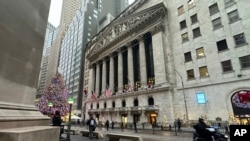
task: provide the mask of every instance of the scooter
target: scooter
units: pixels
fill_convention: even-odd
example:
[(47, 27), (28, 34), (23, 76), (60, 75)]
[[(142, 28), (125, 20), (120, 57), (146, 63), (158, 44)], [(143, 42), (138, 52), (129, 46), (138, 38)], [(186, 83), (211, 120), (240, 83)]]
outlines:
[(228, 136), (223, 134), (216, 131), (215, 128), (206, 128), (211, 134), (211, 138), (209, 139), (202, 137), (197, 133), (195, 132), (193, 136), (193, 141), (228, 141)]

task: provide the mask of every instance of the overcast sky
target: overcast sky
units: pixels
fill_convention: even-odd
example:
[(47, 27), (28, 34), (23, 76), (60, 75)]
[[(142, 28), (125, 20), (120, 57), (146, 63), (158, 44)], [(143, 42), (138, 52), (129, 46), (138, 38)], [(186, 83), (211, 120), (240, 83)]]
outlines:
[[(53, 25), (56, 27), (59, 25), (61, 13), (62, 4), (62, 0), (51, 0), (51, 5), (49, 14), (49, 18), (48, 21)], [(129, 4), (130, 4), (135, 1), (133, 0), (129, 0)], [(105, 0), (104, 1), (105, 3)]]

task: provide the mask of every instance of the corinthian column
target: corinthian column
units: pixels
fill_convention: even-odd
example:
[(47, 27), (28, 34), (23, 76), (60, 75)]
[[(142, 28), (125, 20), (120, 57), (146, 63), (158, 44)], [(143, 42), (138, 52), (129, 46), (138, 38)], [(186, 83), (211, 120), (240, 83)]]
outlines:
[(105, 96), (106, 82), (106, 77), (107, 79), (106, 74), (106, 62), (104, 58), (103, 62), (102, 71), (102, 95)]
[(164, 55), (163, 42), (162, 32), (160, 32), (162, 31), (158, 32), (152, 35), (152, 42), (153, 52), (153, 56), (155, 72), (155, 84), (165, 83), (166, 81), (166, 71)]
[(100, 84), (99, 86), (100, 82), (100, 64), (98, 64), (100, 63), (96, 64), (96, 84), (95, 91), (97, 95), (98, 96), (99, 96), (99, 92)]
[(110, 72), (109, 77), (109, 86), (113, 94), (114, 90), (114, 61), (113, 56), (110, 56), (110, 67), (109, 65), (110, 69), (110, 70), (109, 74)]
[(133, 61), (133, 51), (131, 46), (129, 47), (128, 48), (128, 79), (130, 80), (130, 84), (131, 82), (133, 86), (134, 84), (134, 76)]
[(140, 73), (141, 85), (142, 87), (147, 85), (147, 80), (146, 65), (146, 60), (145, 51), (145, 47), (143, 39), (140, 39), (139, 44), (139, 50), (140, 66)]
[(118, 53), (118, 93), (119, 91), (122, 92), (123, 88), (123, 65), (122, 60), (123, 56), (122, 58), (122, 54), (121, 49)]

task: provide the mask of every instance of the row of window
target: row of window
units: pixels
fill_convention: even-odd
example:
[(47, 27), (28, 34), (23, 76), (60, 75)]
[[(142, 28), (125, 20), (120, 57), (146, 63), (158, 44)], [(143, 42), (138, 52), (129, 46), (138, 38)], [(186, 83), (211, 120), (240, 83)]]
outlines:
[[(237, 9), (233, 11), (228, 13), (228, 18), (230, 23), (233, 23), (239, 20), (240, 20)], [(214, 30), (219, 28), (222, 27), (221, 18), (219, 17), (213, 20), (212, 19), (212, 23)], [(209, 9), (210, 15), (213, 15), (219, 12), (219, 9), (217, 3), (213, 4), (214, 5), (209, 6)], [(200, 27), (193, 29), (193, 38), (195, 38), (201, 36)], [(190, 19), (192, 24), (194, 24), (198, 22), (197, 14), (195, 14), (190, 17)], [(182, 42), (185, 42), (189, 40), (188, 36), (188, 32), (186, 32), (181, 35), (182, 39)], [(187, 26), (186, 20), (182, 20), (179, 24), (180, 24), (180, 28), (181, 30), (188, 27)], [(178, 8), (178, 12), (180, 16), (182, 14), (184, 13), (184, 9), (182, 5), (181, 7)], [(192, 3), (194, 2), (193, 0)]]
[[(248, 56), (239, 57), (239, 61), (241, 65), (242, 70), (243, 69), (248, 68), (250, 68), (250, 55), (246, 55)], [(233, 71), (233, 67), (231, 61), (232, 60), (225, 60), (227, 61), (222, 61), (221, 63), (223, 73), (224, 72), (229, 72)], [(208, 77), (209, 75), (208, 71), (207, 66), (201, 66), (203, 67), (199, 67), (200, 78), (201, 77)], [(186, 71), (187, 75), (187, 79), (189, 80), (191, 79), (195, 79), (194, 70), (195, 69), (191, 69)]]
[[(241, 34), (238, 34), (234, 36), (233, 36), (236, 46), (237, 47), (247, 44), (247, 42), (246, 42), (244, 33), (239, 33)], [(217, 48), (218, 52), (225, 51), (223, 50), (228, 50), (228, 47), (226, 39), (224, 39), (216, 42), (217, 46)], [(205, 57), (205, 55), (204, 48), (202, 47), (197, 49), (196, 48), (196, 53), (197, 59), (204, 57)], [(184, 56), (185, 62), (187, 62), (192, 61), (192, 57), (191, 52), (186, 52), (185, 54), (184, 52)]]

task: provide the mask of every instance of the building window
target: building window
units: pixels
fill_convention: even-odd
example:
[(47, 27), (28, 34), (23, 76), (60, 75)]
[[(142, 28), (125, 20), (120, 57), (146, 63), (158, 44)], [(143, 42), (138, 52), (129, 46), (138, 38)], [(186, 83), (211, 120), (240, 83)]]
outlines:
[(205, 57), (205, 55), (204, 48), (202, 47), (197, 49), (196, 48), (196, 52), (197, 58), (201, 58)]
[(149, 106), (153, 106), (154, 104), (154, 98), (153, 97), (149, 97), (148, 100), (148, 104)]
[(192, 60), (191, 52), (186, 52), (185, 54), (184, 52), (185, 62), (193, 61)]
[(214, 30), (222, 27), (221, 20), (221, 18), (216, 18), (218, 19), (215, 19), (212, 21), (213, 27)]
[(112, 104), (112, 108), (115, 108), (115, 101), (113, 101)]
[(181, 35), (182, 39), (183, 42), (188, 41), (188, 33), (187, 32)]
[(244, 56), (239, 58), (241, 66), (242, 69), (246, 68), (250, 68), (250, 55), (246, 55), (248, 56)]
[(180, 29), (183, 29), (187, 27), (186, 22), (185, 20), (184, 20), (180, 22)]
[(219, 41), (215, 44), (217, 44), (217, 47), (218, 51), (221, 51), (229, 49), (228, 48), (227, 44), (226, 39)]
[(182, 6), (181, 5), (178, 9), (178, 15), (180, 15), (184, 13), (184, 7)]
[(194, 0), (188, 0), (188, 8), (190, 9), (194, 7), (195, 5), (195, 4)]
[(228, 7), (234, 4), (235, 0), (224, 0), (226, 8), (227, 7)]
[(233, 70), (232, 67), (231, 60), (229, 60), (221, 62), (223, 72), (228, 72)]
[(240, 33), (242, 34), (235, 35), (234, 38), (234, 39), (236, 46), (238, 46), (246, 43), (244, 35), (244, 33)]
[(195, 38), (201, 36), (200, 29), (199, 27), (195, 29), (193, 29), (193, 37)]
[(208, 77), (209, 75), (208, 76), (208, 71), (207, 66), (202, 66), (204, 67), (199, 67), (200, 77)]
[(194, 70), (192, 68), (191, 70), (187, 70), (187, 79), (190, 79), (188, 80), (193, 79), (195, 78), (194, 74)]
[(122, 107), (126, 107), (126, 103), (124, 99), (122, 102)]
[(210, 15), (213, 15), (219, 12), (219, 9), (217, 3), (214, 4), (210, 6), (209, 5), (209, 9)]
[(240, 20), (238, 13), (238, 12), (239, 11), (235, 10), (229, 13), (228, 14), (229, 22), (232, 23), (236, 22), (236, 21)]
[(104, 104), (104, 107), (106, 110), (107, 106), (106, 101)]
[(195, 14), (191, 16), (191, 20), (192, 24), (194, 24), (198, 22), (197, 14)]

